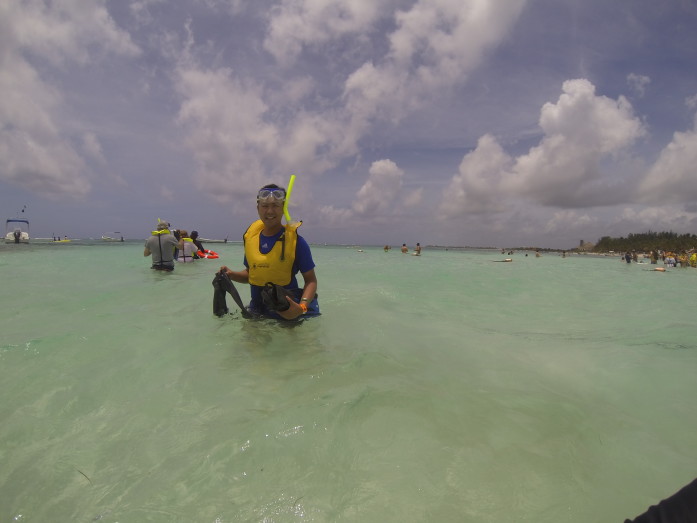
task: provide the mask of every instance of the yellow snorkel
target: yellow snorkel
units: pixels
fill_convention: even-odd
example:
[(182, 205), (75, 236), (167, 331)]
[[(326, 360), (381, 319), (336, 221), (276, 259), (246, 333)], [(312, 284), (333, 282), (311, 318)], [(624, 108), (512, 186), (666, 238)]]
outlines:
[(284, 202), (283, 209), (283, 213), (285, 217), (288, 224), (292, 223), (292, 220), (288, 210), (289, 203), (293, 188), (296, 176), (295, 175), (291, 175), (286, 193), (286, 196)]

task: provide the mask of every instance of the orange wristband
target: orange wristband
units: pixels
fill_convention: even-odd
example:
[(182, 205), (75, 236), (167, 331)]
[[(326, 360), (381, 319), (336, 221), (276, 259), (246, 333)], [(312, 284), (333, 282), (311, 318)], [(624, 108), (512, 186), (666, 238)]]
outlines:
[(306, 303), (302, 302), (299, 303), (299, 304), (303, 312), (302, 313), (302, 314), (306, 314), (308, 309)]

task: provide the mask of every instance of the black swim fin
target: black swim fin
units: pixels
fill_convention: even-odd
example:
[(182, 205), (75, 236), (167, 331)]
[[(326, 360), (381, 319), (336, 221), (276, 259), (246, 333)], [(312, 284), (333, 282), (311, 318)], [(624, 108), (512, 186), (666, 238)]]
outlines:
[(262, 299), (265, 305), (269, 310), (278, 311), (287, 311), (291, 306), (285, 296), (292, 296), (292, 294), (281, 286), (270, 282), (267, 282), (261, 292)]
[[(219, 271), (213, 281), (214, 290), (214, 313), (219, 316), (221, 316), (228, 312), (225, 300), (225, 295), (229, 292), (233, 299), (240, 309), (243, 317), (250, 318), (253, 316), (244, 305), (238, 292), (232, 282), (224, 271)], [(215, 311), (221, 311), (226, 310), (221, 314)]]
[(229, 312), (226, 302), (226, 290), (222, 287), (220, 275), (216, 273), (216, 276), (212, 282), (214, 288), (213, 303), (213, 311), (216, 316), (221, 317)]

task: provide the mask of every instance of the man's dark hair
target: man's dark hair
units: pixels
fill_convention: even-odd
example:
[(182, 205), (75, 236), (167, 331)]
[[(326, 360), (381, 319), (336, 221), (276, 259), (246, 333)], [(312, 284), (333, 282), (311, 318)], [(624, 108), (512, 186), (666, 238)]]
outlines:
[(259, 189), (261, 190), (266, 189), (280, 189), (285, 191), (285, 188), (279, 186), (275, 184), (268, 184)]

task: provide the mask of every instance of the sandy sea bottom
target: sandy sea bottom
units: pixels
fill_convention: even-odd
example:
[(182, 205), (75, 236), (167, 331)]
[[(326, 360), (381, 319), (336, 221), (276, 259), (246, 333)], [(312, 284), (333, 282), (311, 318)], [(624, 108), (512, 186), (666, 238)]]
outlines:
[(493, 251), (425, 250), (421, 258), (381, 249), (314, 246), (322, 316), (292, 328), (267, 321), (246, 321), (236, 314), (220, 319), (212, 315), (212, 277), (219, 263), (241, 267), (242, 246), (209, 244), (222, 258), (178, 266), (173, 274), (154, 273), (142, 255), (142, 243), (83, 244), (0, 246), (0, 271), (3, 276), (0, 364), (0, 521), (203, 521), (312, 521), (605, 522), (634, 517), (697, 476), (697, 379), (697, 327), (694, 320), (695, 269), (650, 272), (650, 264), (625, 264), (614, 258), (513, 255), (513, 263), (492, 263), (505, 257)]

